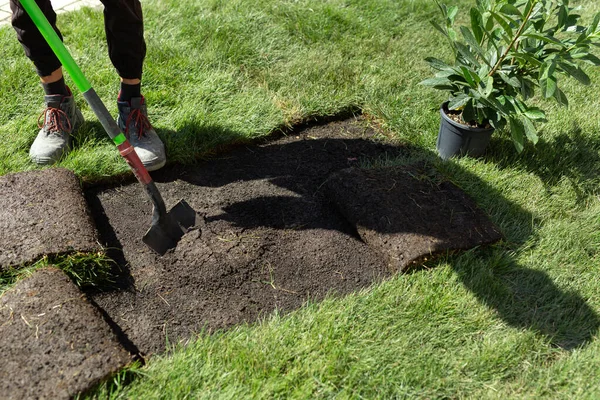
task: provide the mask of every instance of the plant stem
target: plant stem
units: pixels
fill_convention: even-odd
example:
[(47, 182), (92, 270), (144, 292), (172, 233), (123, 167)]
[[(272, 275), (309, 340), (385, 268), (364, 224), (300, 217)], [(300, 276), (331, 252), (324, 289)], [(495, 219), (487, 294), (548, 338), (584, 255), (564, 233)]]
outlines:
[(507, 56), (510, 50), (511, 50), (515, 43), (522, 33), (525, 27), (525, 26), (532, 14), (535, 4), (537, 4), (537, 0), (536, 2), (532, 3), (531, 7), (529, 11), (512, 40), (510, 44), (496, 63), (493, 68), (487, 76), (492, 76), (497, 70)]

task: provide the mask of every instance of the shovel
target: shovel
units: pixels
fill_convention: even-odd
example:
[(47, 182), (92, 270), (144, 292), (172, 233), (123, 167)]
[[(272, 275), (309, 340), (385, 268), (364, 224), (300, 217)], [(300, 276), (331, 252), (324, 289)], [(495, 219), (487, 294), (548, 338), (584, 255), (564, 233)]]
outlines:
[(190, 227), (194, 226), (196, 222), (196, 212), (183, 200), (179, 201), (168, 213), (161, 195), (152, 179), (133, 148), (88, 81), (34, 0), (20, 0), (22, 5), (62, 64), (73, 80), (87, 102), (108, 134), (117, 146), (120, 153), (129, 165), (138, 181), (143, 185), (153, 204), (153, 215), (150, 229), (146, 233), (143, 238), (144, 243), (161, 255), (165, 254), (169, 249), (173, 248)]

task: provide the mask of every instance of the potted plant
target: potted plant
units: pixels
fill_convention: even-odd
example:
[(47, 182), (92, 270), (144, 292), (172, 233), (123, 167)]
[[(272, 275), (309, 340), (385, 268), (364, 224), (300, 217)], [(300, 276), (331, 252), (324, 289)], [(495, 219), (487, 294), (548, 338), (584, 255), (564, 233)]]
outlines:
[(575, 8), (569, 7), (568, 0), (477, 0), (476, 5), (470, 9), (468, 24), (455, 27), (455, 19), (458, 13), (457, 6), (448, 7), (437, 2), (444, 19), (443, 25), (433, 21), (433, 26), (445, 36), (452, 52), (453, 59), (450, 64), (431, 56), (425, 59), (436, 72), (435, 77), (424, 80), (421, 84), (449, 92), (449, 99), (441, 107), (442, 121), (437, 143), (438, 152), (443, 159), (466, 154), (477, 156), (483, 153), (493, 131), (508, 127), (516, 150), (522, 152), (526, 140), (536, 143), (539, 139), (535, 123), (546, 119), (545, 112), (531, 104), (531, 98), (539, 92), (544, 98), (554, 98), (561, 105), (568, 105), (567, 97), (558, 86), (558, 75), (569, 76), (588, 86), (590, 79), (581, 67), (582, 62), (598, 66), (600, 61), (591, 51), (593, 45), (597, 46), (600, 39), (600, 13), (586, 26), (579, 25), (580, 18)]

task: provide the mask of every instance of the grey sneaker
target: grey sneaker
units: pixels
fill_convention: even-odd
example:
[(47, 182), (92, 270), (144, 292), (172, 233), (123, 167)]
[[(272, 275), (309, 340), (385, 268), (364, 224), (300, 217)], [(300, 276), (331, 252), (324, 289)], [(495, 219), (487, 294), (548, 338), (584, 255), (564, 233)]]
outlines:
[(151, 125), (147, 116), (147, 110), (144, 97), (131, 98), (131, 102), (123, 102), (117, 101), (119, 113), (117, 123), (135, 149), (141, 161), (148, 171), (153, 171), (162, 168), (166, 162), (166, 157), (164, 145)]
[(45, 95), (46, 109), (43, 111), (38, 120), (38, 125), (41, 129), (31, 147), (29, 154), (32, 161), (39, 165), (46, 165), (56, 162), (70, 150), (70, 134), (76, 130), (84, 121), (83, 116), (74, 101), (73, 96), (51, 95)]

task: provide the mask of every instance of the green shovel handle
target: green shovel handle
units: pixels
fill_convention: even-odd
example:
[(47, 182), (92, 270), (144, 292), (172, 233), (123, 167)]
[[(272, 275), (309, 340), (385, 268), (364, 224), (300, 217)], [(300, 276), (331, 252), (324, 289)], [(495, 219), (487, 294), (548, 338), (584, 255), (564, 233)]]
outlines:
[(84, 93), (91, 89), (91, 85), (75, 62), (57, 34), (48, 21), (35, 1), (36, 0), (20, 0), (22, 5), (38, 29), (58, 58), (77, 86), (81, 93)]

